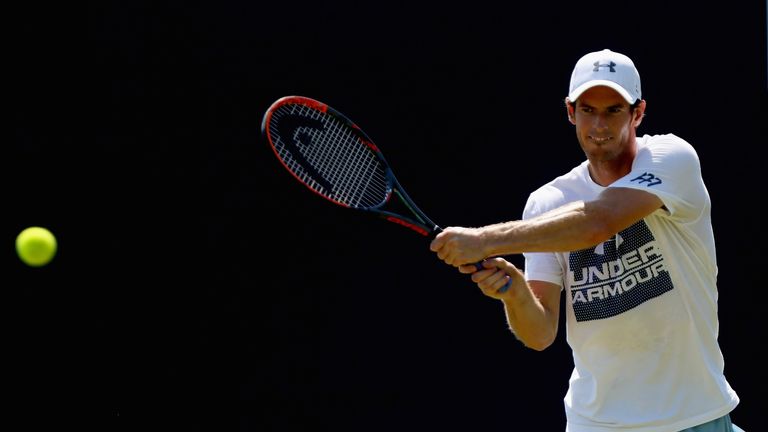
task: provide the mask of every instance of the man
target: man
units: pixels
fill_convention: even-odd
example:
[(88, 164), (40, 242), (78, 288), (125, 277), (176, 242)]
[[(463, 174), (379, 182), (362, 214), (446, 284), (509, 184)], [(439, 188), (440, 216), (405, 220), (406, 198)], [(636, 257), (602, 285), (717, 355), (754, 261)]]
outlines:
[[(740, 400), (723, 375), (724, 363), (718, 343), (717, 270), (709, 194), (703, 181), (697, 153), (691, 145), (673, 134), (636, 136), (647, 106), (641, 97), (640, 75), (629, 57), (606, 49), (582, 56), (573, 70), (565, 108), (587, 160), (531, 193), (521, 219), (477, 228), (447, 227), (430, 245), (439, 258), (470, 276), (484, 294), (502, 301), (511, 330), (524, 345), (540, 351), (552, 344), (557, 333), (561, 291), (565, 292), (567, 340), (573, 352), (574, 368), (564, 400), (568, 432), (626, 431), (667, 432), (687, 431), (706, 432), (733, 431), (729, 415)], [(524, 253), (525, 274), (499, 256)], [(483, 261), (483, 270), (478, 270), (473, 263)]]

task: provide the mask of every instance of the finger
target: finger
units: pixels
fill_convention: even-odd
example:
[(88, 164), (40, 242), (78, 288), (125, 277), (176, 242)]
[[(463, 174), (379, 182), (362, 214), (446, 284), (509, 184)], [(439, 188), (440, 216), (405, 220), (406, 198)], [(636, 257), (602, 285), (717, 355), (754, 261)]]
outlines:
[(487, 282), (483, 284), (483, 292), (487, 295), (493, 297), (497, 297), (502, 294), (506, 292), (511, 284), (511, 277), (503, 272), (498, 272), (495, 276), (501, 276), (497, 278), (495, 277), (489, 279), (494, 281), (492, 282), (485, 281)]
[(496, 286), (497, 282), (504, 279), (507, 274), (502, 271), (494, 269), (488, 269), (478, 273), (473, 274), (472, 279), (476, 281), (480, 285), (483, 290), (496, 289), (500, 288), (503, 284), (503, 283)]
[(507, 275), (503, 278), (504, 284), (496, 290), (497, 293), (502, 294), (508, 291), (512, 283), (513, 278), (511, 276)]
[(430, 250), (434, 252), (436, 252), (440, 250), (443, 246), (445, 242), (444, 238), (445, 238), (444, 234), (444, 230), (435, 236), (435, 238), (431, 241), (430, 246)]
[(482, 261), (481, 264), (482, 264), (484, 268), (489, 268), (487, 269), (495, 268), (502, 269), (505, 267), (506, 261), (502, 258), (498, 257), (494, 257), (492, 258), (488, 258)]
[(509, 277), (504, 271), (498, 270), (494, 275), (494, 280), (492, 284), (493, 288), (497, 290), (503, 286), (507, 281)]
[[(495, 270), (489, 269), (485, 269), (481, 271), (473, 271), (472, 273), (471, 280), (476, 283), (480, 284), (484, 282), (495, 273)], [(473, 268), (473, 266), (465, 266), (468, 267)]]

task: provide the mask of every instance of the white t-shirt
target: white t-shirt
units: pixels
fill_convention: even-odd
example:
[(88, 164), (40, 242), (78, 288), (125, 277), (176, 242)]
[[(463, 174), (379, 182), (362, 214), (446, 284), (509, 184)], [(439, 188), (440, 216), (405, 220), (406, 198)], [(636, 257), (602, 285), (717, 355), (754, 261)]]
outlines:
[[(674, 432), (721, 417), (734, 409), (740, 400), (724, 377), (724, 360), (718, 344), (717, 289), (717, 265), (710, 213), (711, 203), (702, 176), (698, 155), (690, 144), (676, 136), (670, 134), (638, 137), (638, 152), (630, 173), (609, 186), (643, 190), (657, 195), (665, 206), (596, 247), (568, 253), (526, 253), (525, 270), (527, 280), (542, 280), (562, 285), (566, 296), (567, 340), (573, 352), (574, 368), (564, 400), (569, 432), (589, 432), (625, 430), (649, 432)], [(530, 194), (523, 216), (527, 219), (573, 201), (594, 199), (604, 188), (591, 180), (586, 161)]]

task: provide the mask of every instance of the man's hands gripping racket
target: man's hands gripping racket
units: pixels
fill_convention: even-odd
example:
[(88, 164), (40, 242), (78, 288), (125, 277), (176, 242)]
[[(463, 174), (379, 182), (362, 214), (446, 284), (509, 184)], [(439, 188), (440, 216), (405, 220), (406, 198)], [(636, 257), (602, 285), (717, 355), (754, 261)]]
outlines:
[[(286, 96), (275, 101), (267, 110), (263, 118), (261, 128), (278, 159), (295, 178), (311, 190), (334, 204), (375, 214), (383, 219), (408, 228), (426, 237), (433, 237), (443, 230), (416, 206), (398, 182), (380, 150), (362, 130), (345, 116), (322, 102), (302, 96)], [(482, 263), (475, 263), (477, 270), (484, 270)], [(499, 290), (504, 293), (509, 287), (508, 282)]]

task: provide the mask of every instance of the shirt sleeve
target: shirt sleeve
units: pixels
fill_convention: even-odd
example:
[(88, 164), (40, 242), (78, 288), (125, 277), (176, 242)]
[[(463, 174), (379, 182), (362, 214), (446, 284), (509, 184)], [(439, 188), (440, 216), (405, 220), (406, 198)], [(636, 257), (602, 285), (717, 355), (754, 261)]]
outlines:
[(613, 183), (608, 187), (621, 187), (642, 190), (655, 194), (662, 200), (669, 216), (684, 222), (695, 220), (699, 217), (706, 206), (708, 195), (706, 188), (703, 182), (699, 158), (694, 148), (684, 140), (671, 134), (649, 137), (647, 143), (639, 149), (630, 173)]
[[(557, 253), (550, 253), (538, 252), (534, 253), (530, 252), (523, 254), (525, 261), (525, 267), (524, 272), (526, 280), (535, 280), (544, 281), (556, 284), (563, 287), (563, 268), (560, 264)], [(532, 218), (544, 212), (544, 210), (536, 196), (545, 193), (544, 189), (529, 195), (523, 214), (523, 220)]]

